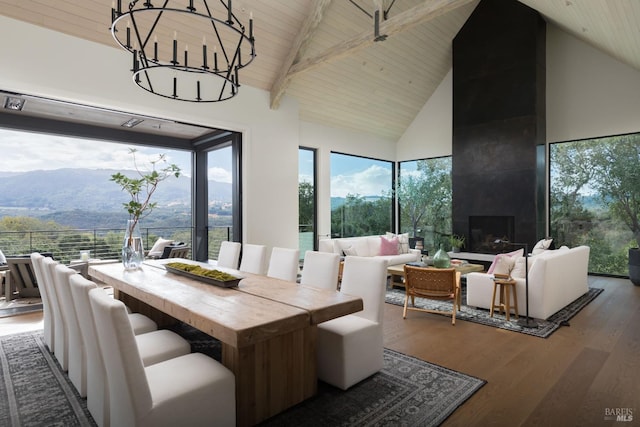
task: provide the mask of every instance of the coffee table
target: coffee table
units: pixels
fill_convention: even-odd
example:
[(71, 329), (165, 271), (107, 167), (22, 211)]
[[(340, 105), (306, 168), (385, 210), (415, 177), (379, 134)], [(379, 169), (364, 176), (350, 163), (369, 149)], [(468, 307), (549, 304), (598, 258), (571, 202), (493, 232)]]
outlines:
[[(399, 286), (404, 287), (404, 264), (395, 264), (397, 265), (392, 265), (387, 268), (387, 275), (391, 276), (391, 287)], [(484, 271), (484, 266), (480, 264), (473, 264), (467, 263), (453, 266), (456, 270), (460, 272), (463, 278), (467, 273), (474, 272), (480, 272)]]

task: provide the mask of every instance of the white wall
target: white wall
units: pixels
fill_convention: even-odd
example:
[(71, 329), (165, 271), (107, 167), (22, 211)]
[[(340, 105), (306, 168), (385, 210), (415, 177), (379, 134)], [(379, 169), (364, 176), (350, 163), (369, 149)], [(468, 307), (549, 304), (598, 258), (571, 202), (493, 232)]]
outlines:
[(551, 25), (547, 25), (547, 75), (546, 112), (547, 142), (556, 142), (636, 132), (640, 131), (640, 71), (624, 64)]
[(243, 202), (244, 241), (275, 246), (298, 247), (298, 193), (297, 189), (299, 132), (298, 107), (296, 102), (286, 96), (278, 110), (269, 110), (269, 93), (245, 85), (241, 87), (239, 96), (219, 104), (200, 104), (174, 101), (156, 96), (139, 89), (131, 82), (130, 57), (120, 49), (89, 42), (1, 16), (0, 18), (0, 59), (0, 88), (6, 90), (158, 117), (243, 132), (244, 149), (243, 178), (244, 185)]
[[(546, 39), (547, 54), (546, 95), (546, 142), (555, 142), (635, 132), (640, 132), (640, 72), (590, 46), (548, 23)], [(451, 155), (452, 142), (452, 71), (450, 71), (397, 143), (397, 160), (401, 161)]]
[(453, 119), (452, 115), (453, 101), (453, 73), (451, 69), (438, 87), (399, 140), (397, 146), (397, 160), (401, 161), (446, 156), (452, 155), (452, 133)]

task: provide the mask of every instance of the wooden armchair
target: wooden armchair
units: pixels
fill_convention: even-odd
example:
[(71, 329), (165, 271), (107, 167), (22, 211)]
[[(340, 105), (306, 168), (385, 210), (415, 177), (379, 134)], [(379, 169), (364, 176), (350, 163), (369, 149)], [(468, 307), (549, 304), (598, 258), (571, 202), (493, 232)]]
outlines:
[(34, 297), (40, 298), (40, 293), (30, 257), (7, 257), (7, 261), (8, 271), (5, 272), (5, 290), (6, 302), (15, 298), (14, 290), (18, 296), (23, 298)]
[[(417, 267), (406, 265), (404, 266), (405, 276), (405, 285), (406, 293), (404, 305), (403, 318), (406, 318), (407, 310), (421, 311), (435, 313), (443, 313), (452, 315), (452, 325), (455, 325), (456, 309), (460, 309), (461, 304), (460, 273), (453, 268), (445, 268), (447, 269)], [(453, 311), (444, 311), (419, 308), (415, 307), (415, 297), (442, 300), (452, 300)], [(409, 296), (411, 300), (412, 307), (408, 307)]]

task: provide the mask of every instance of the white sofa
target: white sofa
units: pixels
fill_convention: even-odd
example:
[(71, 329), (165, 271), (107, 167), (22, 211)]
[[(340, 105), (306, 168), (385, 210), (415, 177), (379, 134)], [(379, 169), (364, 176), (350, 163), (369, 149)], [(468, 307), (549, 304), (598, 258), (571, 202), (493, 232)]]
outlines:
[[(319, 240), (319, 251), (324, 252), (331, 252), (340, 254), (341, 256), (345, 255), (345, 249), (350, 248), (356, 252), (351, 254), (368, 258), (372, 256), (386, 259), (388, 266), (419, 261), (421, 256), (421, 251), (414, 249), (407, 249), (407, 253), (399, 253), (396, 255), (379, 255), (381, 244), (381, 236), (369, 236), (325, 239)], [(403, 252), (401, 249), (399, 252)]]
[[(588, 265), (590, 248), (586, 246), (580, 246), (570, 249), (565, 247), (555, 250), (548, 250), (538, 255), (529, 257), (529, 316), (538, 319), (546, 319), (579, 297), (588, 292)], [(492, 274), (474, 272), (467, 275), (467, 305), (483, 308), (490, 309), (493, 289)], [(526, 313), (525, 277), (513, 277), (517, 282), (516, 287), (519, 315), (523, 317)]]

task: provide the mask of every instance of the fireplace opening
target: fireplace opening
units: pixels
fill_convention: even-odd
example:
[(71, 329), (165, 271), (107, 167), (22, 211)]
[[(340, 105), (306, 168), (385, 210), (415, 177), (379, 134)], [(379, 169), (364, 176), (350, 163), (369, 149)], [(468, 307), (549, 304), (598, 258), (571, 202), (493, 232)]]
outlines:
[(515, 221), (515, 217), (511, 216), (469, 216), (469, 252), (480, 253), (496, 254), (505, 252), (505, 245), (501, 243), (496, 243), (496, 240), (513, 241), (514, 237)]

